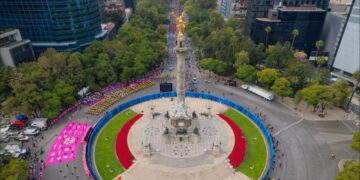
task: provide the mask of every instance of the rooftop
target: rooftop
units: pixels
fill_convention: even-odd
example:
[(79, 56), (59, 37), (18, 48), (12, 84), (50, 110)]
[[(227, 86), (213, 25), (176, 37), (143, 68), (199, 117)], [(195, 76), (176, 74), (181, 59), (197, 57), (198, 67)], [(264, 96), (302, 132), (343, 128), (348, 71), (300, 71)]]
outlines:
[(280, 22), (282, 21), (278, 19), (264, 18), (256, 18), (256, 20), (268, 22)]
[(304, 5), (306, 6), (283, 6), (278, 8), (279, 11), (290, 12), (292, 11), (297, 12), (301, 11), (304, 12), (325, 12), (327, 11), (322, 9), (315, 7), (317, 6), (308, 5)]
[(0, 34), (1, 34), (12, 31), (13, 30), (15, 29), (9, 28), (6, 29), (0, 29)]

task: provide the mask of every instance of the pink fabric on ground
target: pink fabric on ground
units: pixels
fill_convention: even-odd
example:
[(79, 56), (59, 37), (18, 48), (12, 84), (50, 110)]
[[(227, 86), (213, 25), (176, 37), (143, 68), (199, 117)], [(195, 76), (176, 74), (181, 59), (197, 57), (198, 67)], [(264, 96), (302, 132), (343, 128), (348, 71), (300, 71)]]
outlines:
[(88, 131), (91, 126), (89, 124), (78, 122), (71, 122), (66, 125), (58, 135), (55, 140), (55, 141), (52, 145), (47, 157), (46, 164), (48, 166), (57, 164), (71, 161), (76, 159), (77, 152), (79, 144), (83, 141), (84, 137)]

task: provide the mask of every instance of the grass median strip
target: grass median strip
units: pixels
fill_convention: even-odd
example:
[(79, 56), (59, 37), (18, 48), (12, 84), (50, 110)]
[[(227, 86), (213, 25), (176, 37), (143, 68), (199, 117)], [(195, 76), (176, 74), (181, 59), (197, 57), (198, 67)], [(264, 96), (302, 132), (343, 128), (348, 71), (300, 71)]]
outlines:
[(246, 150), (244, 159), (240, 165), (237, 169), (249, 177), (255, 179), (259, 179), (263, 171), (266, 166), (266, 161), (267, 157), (266, 146), (265, 142), (260, 131), (255, 124), (251, 122), (252, 121), (239, 112), (233, 109), (228, 109), (224, 114), (237, 124), (241, 130), (243, 134), (246, 141)]
[(116, 155), (116, 149), (115, 147), (117, 135), (126, 122), (133, 118), (137, 113), (129, 109), (120, 113), (107, 123), (99, 135), (96, 143), (95, 150), (95, 161), (97, 169), (100, 175), (104, 179), (112, 179), (116, 177), (116, 176), (124, 171), (124, 169), (119, 162)]

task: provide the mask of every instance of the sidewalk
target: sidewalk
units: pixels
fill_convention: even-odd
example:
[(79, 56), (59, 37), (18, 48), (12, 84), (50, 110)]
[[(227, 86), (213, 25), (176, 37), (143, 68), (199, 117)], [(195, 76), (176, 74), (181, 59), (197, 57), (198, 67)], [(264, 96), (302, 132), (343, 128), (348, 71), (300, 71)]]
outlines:
[(322, 113), (318, 112), (313, 113), (313, 107), (306, 104), (306, 103), (302, 102), (297, 105), (295, 104), (291, 98), (287, 97), (286, 97), (282, 99), (277, 97), (276, 101), (290, 109), (291, 111), (307, 120), (312, 120), (317, 121), (322, 120), (326, 121), (347, 120), (354, 120), (359, 119), (358, 115), (351, 111), (352, 112), (346, 112), (342, 109), (336, 107), (332, 109), (327, 109), (323, 112), (325, 112), (325, 116), (321, 117), (318, 115)]

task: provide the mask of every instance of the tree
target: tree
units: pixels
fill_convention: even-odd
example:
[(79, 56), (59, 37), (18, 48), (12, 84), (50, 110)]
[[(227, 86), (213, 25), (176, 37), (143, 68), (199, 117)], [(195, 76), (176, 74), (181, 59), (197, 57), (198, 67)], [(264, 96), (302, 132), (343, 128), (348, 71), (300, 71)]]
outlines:
[(106, 86), (106, 85), (114, 83), (117, 80), (116, 75), (112, 67), (109, 62), (109, 60), (107, 54), (103, 53), (101, 53), (98, 58), (96, 64), (95, 69), (96, 67), (95, 74), (95, 78), (97, 83), (102, 87)]
[(358, 131), (354, 132), (354, 133), (352, 141), (352, 148), (357, 151), (360, 152), (360, 131)]
[(11, 95), (11, 88), (9, 84), (11, 79), (13, 78), (15, 72), (13, 68), (11, 67), (5, 66), (0, 68), (0, 102), (10, 95)]
[(54, 98), (56, 98), (56, 95), (60, 100), (61, 98), (61, 103), (64, 108), (69, 106), (75, 102), (76, 100), (76, 93), (75, 88), (71, 85), (67, 83), (63, 80), (58, 80), (56, 83), (56, 84), (53, 91), (54, 93)]
[(236, 76), (237, 77), (245, 82), (250, 83), (250, 82), (254, 82), (256, 79), (256, 71), (255, 67), (254, 67), (250, 65), (244, 64), (246, 65), (242, 65), (237, 69)]
[(305, 88), (300, 91), (302, 99), (308, 104), (313, 106), (313, 112), (315, 112), (317, 107), (319, 104), (321, 100), (322, 96), (322, 94), (328, 90), (327, 86), (323, 85), (320, 85), (316, 84)]
[(307, 54), (305, 52), (301, 51), (296, 51), (294, 54), (295, 59), (300, 60), (298, 61), (305, 60), (307, 58)]
[(293, 90), (292, 90), (290, 82), (285, 78), (283, 77), (276, 79), (271, 89), (274, 93), (282, 97), (291, 96), (293, 94)]
[(200, 61), (200, 66), (203, 68), (215, 73), (216, 74), (224, 76), (228, 76), (232, 74), (233, 72), (233, 71), (230, 65), (226, 63), (225, 62), (210, 58), (206, 58)]
[(291, 45), (291, 48), (293, 48), (293, 46), (295, 39), (299, 34), (300, 33), (298, 29), (293, 29), (293, 31), (291, 33), (293, 37)]
[(346, 105), (346, 108), (348, 108), (354, 95), (356, 90), (360, 83), (360, 69), (356, 70), (352, 75), (352, 78), (356, 81), (355, 85), (352, 90), (350, 97)]
[(342, 106), (346, 105), (347, 100), (351, 92), (351, 89), (347, 81), (343, 80), (338, 80), (338, 81), (330, 85), (330, 89), (331, 89), (333, 93), (332, 97), (331, 97), (334, 102), (334, 105), (337, 106)]
[(62, 103), (60, 98), (58, 95), (48, 92), (47, 93), (43, 93), (45, 94), (44, 97), (45, 101), (44, 103), (44, 107), (42, 110), (43, 113), (45, 117), (49, 118), (47, 119), (52, 119), (54, 118), (61, 112), (62, 108)]
[(29, 171), (28, 170), (29, 164), (27, 161), (23, 160), (11, 159), (13, 160), (10, 160), (9, 164), (5, 165), (2, 169), (1, 167), (0, 176), (2, 179), (9, 180), (13, 180), (28, 179), (28, 175)]
[(17, 81), (19, 82), (11, 83), (11, 86), (13, 89), (14, 96), (12, 96), (8, 97), (5, 104), (4, 109), (3, 109), (6, 114), (16, 113), (20, 113), (20, 112), (24, 113), (28, 115), (32, 115), (36, 117), (39, 117), (41, 113), (41, 110), (43, 106), (43, 99), (41, 90), (36, 84), (32, 83), (24, 83)]
[(316, 59), (317, 67), (319, 68), (327, 62), (326, 58), (323, 56), (318, 57)]
[(234, 66), (235, 69), (237, 69), (241, 66), (249, 63), (249, 56), (248, 52), (241, 50), (243, 51), (241, 51), (234, 56), (236, 56), (236, 60)]
[(331, 72), (327, 69), (323, 69), (325, 70), (320, 70), (316, 71), (312, 78), (311, 82), (314, 84), (324, 84), (328, 83), (329, 78), (331, 77)]
[(317, 59), (319, 51), (324, 45), (324, 41), (322, 40), (318, 40), (317, 42), (316, 40), (315, 46), (317, 51), (316, 52), (316, 57), (315, 58)]
[(270, 26), (266, 26), (264, 30), (265, 30), (266, 34), (266, 38), (265, 45), (268, 46), (268, 36), (269, 34), (272, 30)]
[(304, 87), (307, 83), (307, 79), (311, 77), (310, 74), (310, 67), (311, 67), (308, 61), (293, 61), (289, 63), (283, 74), (290, 82), (294, 90), (295, 91), (296, 91)]
[(335, 179), (338, 180), (352, 180), (359, 179), (360, 175), (360, 162), (357, 160), (351, 160), (353, 161), (349, 161), (345, 162), (343, 170), (337, 175)]
[(265, 68), (264, 70), (257, 72), (258, 81), (267, 88), (269, 89), (277, 78), (279, 77), (279, 71), (276, 69), (269, 68)]
[(266, 54), (267, 56), (265, 62), (267, 67), (281, 69), (285, 68), (289, 61), (290, 63), (294, 58), (293, 54), (294, 54), (293, 50), (291, 48), (289, 43), (285, 43), (284, 45), (279, 44), (281, 43), (277, 43), (274, 45), (270, 45), (267, 50)]

